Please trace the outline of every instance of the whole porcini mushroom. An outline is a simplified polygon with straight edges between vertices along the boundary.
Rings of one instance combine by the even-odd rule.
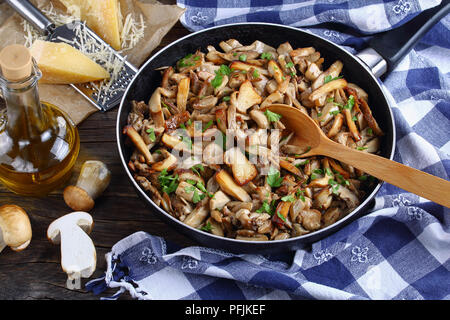
[[[94,160],[88,160],[82,166],[80,175],[75,186],[70,186],[66,187],[63,194],[66,204],[72,209],[76,211],[89,211],[95,206],[95,199],[99,197],[107,187],[110,184],[111,174],[107,167],[103,162]]]
[[[26,248],[30,243],[32,236],[31,224],[27,214],[21,207],[14,205],[5,205],[0,207],[0,253],[8,245],[13,251],[20,251]]]
[[[65,215],[53,221],[49,226],[47,230],[47,238],[54,244],[61,244],[61,265],[64,272],[69,275],[65,286],[69,289],[81,289],[80,278],[89,278],[95,270],[97,257],[95,247],[91,239],[88,235],[91,231],[93,226],[93,219],[88,213],[79,211]]]

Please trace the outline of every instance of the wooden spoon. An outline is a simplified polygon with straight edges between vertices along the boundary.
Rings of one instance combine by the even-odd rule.
[[[450,208],[450,182],[413,168],[406,166],[394,161],[376,155],[350,148],[329,139],[315,122],[307,115],[302,112],[298,109],[287,105],[279,104],[274,104],[267,107],[270,111],[283,115],[281,120],[288,130],[295,132],[295,136],[288,143],[302,147],[310,150],[301,155],[307,157],[317,155],[326,156],[335,159],[359,169],[372,176],[437,203]]]

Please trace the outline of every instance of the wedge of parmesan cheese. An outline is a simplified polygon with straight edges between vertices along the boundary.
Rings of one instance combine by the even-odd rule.
[[[120,6],[117,0],[59,0],[66,8],[68,13],[86,22],[87,26],[92,29],[95,33],[110,45],[116,50],[121,50],[121,34],[123,26],[122,15],[120,11]]]
[[[111,76],[105,69],[82,53],[68,44],[64,43],[57,43],[40,40],[36,40],[31,47],[30,51],[43,75],[40,81],[41,83],[62,84],[71,84],[82,83],[106,79]]]

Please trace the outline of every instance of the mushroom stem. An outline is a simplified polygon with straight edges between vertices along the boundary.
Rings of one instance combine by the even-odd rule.
[[[80,175],[75,186],[69,186],[65,188],[63,196],[67,205],[74,210],[79,211],[88,211],[92,209],[95,204],[95,199],[100,196],[110,183],[111,174],[105,164],[100,161],[91,160],[84,163],[81,169]]]
[[[108,168],[103,162],[91,160],[84,163],[81,169],[80,175],[77,181],[76,186],[86,191],[90,197],[94,200],[104,191],[109,184],[111,178],[111,174]]]

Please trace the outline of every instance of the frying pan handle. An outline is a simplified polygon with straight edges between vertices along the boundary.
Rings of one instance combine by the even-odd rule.
[[[419,40],[442,18],[450,12],[450,0],[442,0],[440,5],[426,10],[408,22],[395,29],[378,34],[372,37],[369,43],[369,48],[362,51],[358,55],[372,70],[375,76],[379,77],[385,73],[393,70],[398,63],[403,59]]]
[[[55,29],[55,25],[37,8],[31,3],[27,0],[6,0],[7,3],[14,9],[25,19],[29,22],[43,34],[47,35]]]

